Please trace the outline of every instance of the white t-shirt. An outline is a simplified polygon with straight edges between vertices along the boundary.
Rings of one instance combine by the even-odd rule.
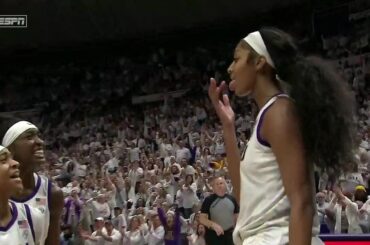
[[[75,172],[76,176],[82,177],[86,177],[87,165],[83,165],[83,164],[76,163],[75,166]]]
[[[153,226],[149,232],[149,233],[146,237],[146,238],[148,245],[164,245],[164,239],[165,231],[163,226],[159,226],[154,230]]]
[[[139,161],[140,159],[140,149],[137,147],[133,148],[130,148],[129,152],[130,162]]]
[[[204,237],[199,236],[196,234],[192,234],[190,237],[189,241],[189,245],[206,245]]]
[[[185,174],[188,175],[194,175],[196,171],[195,170],[191,165],[187,165],[185,169]]]
[[[318,216],[320,220],[321,223],[325,221],[324,220],[325,214],[324,214],[326,209],[329,207],[329,203],[325,202],[320,206],[319,204],[315,205],[317,206],[318,214]]]
[[[185,190],[181,189],[177,191],[177,193],[176,197],[178,202],[178,206],[181,207],[188,209],[193,208],[193,206],[197,203],[198,199],[196,195],[196,184],[194,183],[191,185]],[[182,187],[185,188],[185,186]]]
[[[94,240],[87,240],[85,241],[85,245],[104,245],[104,241],[105,242],[102,236],[98,236],[97,233],[97,231],[94,231],[91,235],[92,238],[96,239],[96,241]],[[106,230],[104,226],[102,229],[102,231],[103,233],[105,229]]]
[[[104,240],[104,245],[120,245],[121,239],[122,241],[122,236],[120,232],[117,230],[113,228],[111,235],[109,237],[113,238],[112,239],[112,242]],[[107,230],[105,229],[103,229],[102,232],[104,235],[108,236]]]
[[[97,239],[96,241],[94,240],[85,240],[85,245],[104,245],[104,240],[101,236],[97,236],[97,231],[96,231],[92,233],[91,237]]]
[[[189,149],[184,147],[182,148],[180,148],[176,150],[176,161],[178,162],[182,162],[180,161],[184,158],[188,160],[191,158],[191,154]]]
[[[121,214],[117,217],[118,221],[118,228],[121,229],[125,227],[127,227],[127,223],[126,219],[125,214]]]
[[[110,216],[111,212],[110,213],[110,208],[107,202],[105,202],[102,204],[96,201],[92,201],[93,211],[94,216],[93,218],[95,219],[99,217],[108,218]]]
[[[223,154],[225,153],[225,149],[224,144],[223,142],[219,143],[216,143],[215,146],[215,154]]]
[[[135,230],[137,231],[128,231],[126,234],[126,243],[124,240],[124,244],[135,245],[143,245],[145,244],[145,240],[143,234],[140,230]]]

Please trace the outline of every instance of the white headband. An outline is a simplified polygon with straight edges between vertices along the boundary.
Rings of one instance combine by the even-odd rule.
[[[6,148],[0,145],[0,153],[1,155],[2,151]]]
[[[36,126],[29,122],[25,121],[21,121],[16,123],[8,129],[4,137],[3,136],[2,145],[5,147],[7,147],[11,145],[21,134],[30,129],[38,129]]]
[[[268,64],[274,68],[275,68],[274,62],[273,61],[270,55],[267,50],[266,46],[261,35],[259,31],[258,31],[248,34],[244,39],[257,53],[265,58]]]

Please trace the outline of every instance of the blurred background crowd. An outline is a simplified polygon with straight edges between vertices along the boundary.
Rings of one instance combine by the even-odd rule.
[[[163,37],[171,40],[140,50],[140,44],[131,43],[133,51],[125,53],[98,56],[94,59],[50,62],[24,62],[18,67],[5,67],[0,76],[2,87],[0,94],[0,110],[5,114],[15,114],[31,121],[39,126],[46,148],[47,162],[39,172],[55,181],[65,194],[65,205],[61,223],[62,229],[61,244],[126,244],[137,245],[154,244],[164,238],[166,233],[150,233],[151,227],[157,228],[163,225],[156,214],[157,207],[162,209],[169,222],[174,222],[177,210],[180,214],[181,227],[180,234],[187,244],[204,244],[205,227],[198,221],[203,199],[212,193],[212,178],[219,176],[225,177],[226,191],[232,195],[233,189],[228,173],[228,165],[221,127],[207,97],[207,90],[210,77],[215,77],[217,81],[228,80],[226,70],[230,62],[234,47],[238,40],[224,37],[214,42],[209,40],[223,34],[216,32],[192,41]],[[365,0],[352,6],[348,15],[342,17],[341,7],[326,9],[315,14],[314,35],[297,35],[300,44],[327,58],[344,78],[356,99],[357,145],[356,162],[350,163],[352,172],[340,177],[342,193],[332,193],[332,172],[316,169],[316,198],[322,233],[370,233],[370,147],[369,143],[370,105],[370,15],[359,17],[353,13],[369,10]],[[248,142],[258,110],[254,102],[230,96],[235,110],[238,145],[242,151]],[[306,29],[305,25],[288,25],[283,21],[285,30],[304,33]],[[112,237],[112,241],[99,241],[103,229]],[[333,20],[333,16],[348,19],[344,27]]]

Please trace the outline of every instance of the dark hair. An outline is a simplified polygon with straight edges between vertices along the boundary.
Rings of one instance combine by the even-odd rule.
[[[353,161],[354,145],[355,134],[353,121],[354,109],[354,99],[345,82],[338,76],[333,67],[320,58],[312,56],[306,57],[301,53],[290,35],[276,28],[261,28],[260,33],[265,43],[267,49],[275,65],[275,71],[280,80],[286,82],[289,86],[289,95],[294,101],[300,121],[301,130],[305,147],[306,157],[308,161],[324,169],[330,168],[347,171],[346,164]],[[275,82],[279,79],[275,78]]]
[[[355,191],[354,196],[354,200],[357,201],[362,201],[364,203],[366,202],[368,198],[366,197],[368,196],[366,191],[364,190],[359,189]]]
[[[132,208],[133,204],[132,200],[131,203],[129,200],[126,204],[126,209],[128,210]]]
[[[136,182],[135,187],[135,193],[136,195],[139,191],[142,184],[141,182]]]
[[[145,207],[145,202],[143,198],[138,198],[136,202],[135,207],[136,209],[141,207]],[[140,205],[139,201],[140,199],[142,203]]]

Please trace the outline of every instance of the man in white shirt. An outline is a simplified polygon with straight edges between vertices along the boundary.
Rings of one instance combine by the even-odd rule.
[[[73,160],[75,168],[74,172],[75,176],[82,177],[86,177],[87,166],[86,164],[82,164],[74,158]]]
[[[184,148],[184,144],[183,141],[179,141],[179,147],[176,151],[176,161],[179,162],[184,158],[188,160],[192,159],[191,158],[191,153],[189,149],[185,147]]]
[[[164,228],[161,224],[158,214],[154,214],[151,219],[152,223],[153,224],[149,226],[149,231],[147,235],[145,237],[146,242],[147,240],[148,245],[164,245],[164,238],[165,232]]]
[[[133,164],[132,169],[130,170],[128,175],[130,179],[131,179],[133,183],[131,184],[135,184],[144,173],[144,170],[140,167],[139,166],[139,161],[134,161]]]
[[[320,223],[324,223],[325,222],[324,217],[325,219],[325,210],[329,207],[329,203],[327,202],[325,202],[326,195],[322,192],[318,192],[316,195],[316,201],[317,209],[320,221]]]
[[[93,217],[95,218],[99,217],[108,218],[111,214],[109,204],[108,204],[106,199],[106,195],[102,193],[100,193],[96,199],[98,200],[94,200],[91,202],[93,213]],[[89,201],[90,200],[86,201],[89,202]]]
[[[181,162],[181,166],[184,170],[186,175],[194,175],[196,171],[194,170],[196,169],[192,168],[194,167],[188,164],[188,160],[184,158],[182,158],[180,164]]]
[[[130,162],[139,161],[140,159],[140,149],[139,147],[134,144],[136,143],[131,143],[131,147],[127,148],[128,152],[129,152],[129,156]]]
[[[105,229],[102,229],[97,231],[97,235],[102,237],[104,241],[104,245],[119,245],[122,238],[122,236],[120,232],[114,228],[111,220],[106,220],[105,223]]]
[[[114,214],[115,218],[113,218],[112,222],[114,226],[114,228],[120,231],[123,235],[127,227],[127,223],[125,215],[120,207],[115,207],[114,210]]]
[[[102,237],[103,236],[98,235],[98,231],[104,229],[104,219],[101,217],[99,217],[95,219],[95,230],[91,235],[85,234],[82,235],[82,238],[85,239],[85,245],[104,245],[104,241]]]

